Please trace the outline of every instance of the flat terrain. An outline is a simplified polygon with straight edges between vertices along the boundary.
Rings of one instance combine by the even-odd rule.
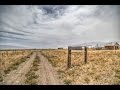
[[[65,69],[67,68],[67,64],[68,52],[67,50],[44,50],[42,51],[41,51],[49,60],[52,64],[56,70],[59,74],[61,80],[66,84],[88,85],[116,85],[120,84],[120,50],[92,50],[88,51],[88,62],[86,65],[84,62],[84,50],[73,50],[72,53],[71,58],[71,62],[72,64],[70,69]]]
[[[24,51],[20,51],[12,52],[14,51],[6,52],[0,52],[0,84],[7,85],[120,85],[120,50],[89,50],[88,53],[88,61],[86,65],[84,62],[84,51],[82,50],[73,50],[71,56],[71,62],[72,64],[70,69],[67,69],[67,65],[68,51],[63,49],[61,50],[55,50],[45,49],[47,50],[29,51],[31,50]]]
[[[12,84],[13,85],[18,84],[16,85],[20,85],[24,84],[25,76],[25,75],[28,71],[36,55],[35,52],[32,56],[31,54],[31,57],[23,63],[19,65],[19,66],[16,70],[12,71],[5,77],[3,82],[4,84],[8,84],[11,85]]]
[[[40,79],[39,77],[40,83],[38,84],[47,85],[59,85],[63,83],[60,81],[56,72],[54,69],[54,68],[50,63],[47,58],[46,58],[40,53],[38,53],[39,59],[40,57],[41,62],[39,67],[40,67],[38,72],[40,73]]]
[[[10,73],[5,75],[5,77],[4,77],[2,82],[1,83],[1,84],[6,85],[23,85],[27,84],[25,83],[27,76],[26,78],[26,74],[29,72],[33,72],[29,70],[32,68],[33,64],[33,63],[36,59],[35,60],[36,56],[40,57],[38,59],[40,60],[38,64],[38,70],[36,71],[35,72],[38,77],[36,80],[36,84],[39,85],[59,85],[63,83],[60,81],[56,71],[55,71],[53,66],[51,64],[47,59],[48,58],[46,58],[39,52],[35,52],[29,57],[31,58],[27,58],[27,60],[19,65],[17,68],[17,69],[10,71]]]

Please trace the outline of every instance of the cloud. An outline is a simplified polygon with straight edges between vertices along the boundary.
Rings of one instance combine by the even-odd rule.
[[[114,41],[120,40],[119,29],[119,13],[120,15],[119,5],[5,5],[1,5],[0,8],[0,42],[3,44],[18,45],[36,48],[51,48],[56,47],[67,46],[71,44],[78,44],[89,41],[105,41],[109,40]]]

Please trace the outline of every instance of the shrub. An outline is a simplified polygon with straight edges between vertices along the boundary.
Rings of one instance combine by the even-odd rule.
[[[72,80],[68,79],[66,79],[65,78],[64,83],[68,85],[72,84]]]
[[[4,81],[3,80],[3,78],[1,74],[0,76],[0,82]]]

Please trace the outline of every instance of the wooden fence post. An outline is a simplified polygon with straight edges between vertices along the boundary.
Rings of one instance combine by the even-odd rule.
[[[85,60],[85,65],[87,62],[87,47],[85,45],[85,56],[84,54],[85,58],[84,56]]]
[[[70,68],[71,66],[71,50],[68,46],[68,57],[67,68]]]

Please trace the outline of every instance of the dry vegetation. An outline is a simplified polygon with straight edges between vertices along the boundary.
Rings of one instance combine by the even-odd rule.
[[[120,50],[115,51],[113,50],[100,50],[88,51],[88,63],[86,64],[84,64],[84,51],[72,51],[72,67],[68,70],[66,69],[67,65],[67,50],[43,50],[41,51],[44,56],[46,56],[55,68],[58,73],[59,73],[60,79],[62,79],[63,80],[65,84],[81,84],[81,85],[85,84],[100,85],[107,84],[116,85],[120,84]]]
[[[40,61],[39,57],[37,56],[32,64],[32,65],[30,69],[25,76],[26,76],[25,84],[32,85],[36,85],[37,84],[37,80],[36,79],[40,76],[36,75],[36,70],[37,72]]]
[[[18,50],[20,51],[0,51],[0,82],[2,82],[4,76],[10,72],[11,71],[17,68],[19,64],[20,64],[26,60],[28,57],[29,59],[30,54],[31,56],[31,51],[22,51]]]
[[[120,50],[115,50],[117,51],[111,50],[89,50],[88,53],[88,62],[86,65],[84,62],[84,52],[83,50],[79,51],[79,50],[77,51],[73,50],[72,53],[72,65],[70,69],[67,69],[67,54],[68,54],[67,50],[41,50],[41,52],[44,56],[48,58],[48,59],[54,67],[57,72],[58,72],[60,80],[61,79],[65,84],[74,85],[72,84],[77,84],[84,85],[82,84],[101,85],[109,84],[112,85],[120,85]],[[31,56],[32,52],[33,51],[27,50],[23,51],[19,50],[20,51],[0,51],[0,82],[2,82],[5,76],[11,71],[17,68],[21,63],[25,61]],[[37,80],[39,76],[37,73],[39,69],[38,67],[40,62],[40,58],[37,56],[33,62],[33,63],[30,68],[30,69],[25,76],[26,76],[25,84],[33,85],[38,83]]]

